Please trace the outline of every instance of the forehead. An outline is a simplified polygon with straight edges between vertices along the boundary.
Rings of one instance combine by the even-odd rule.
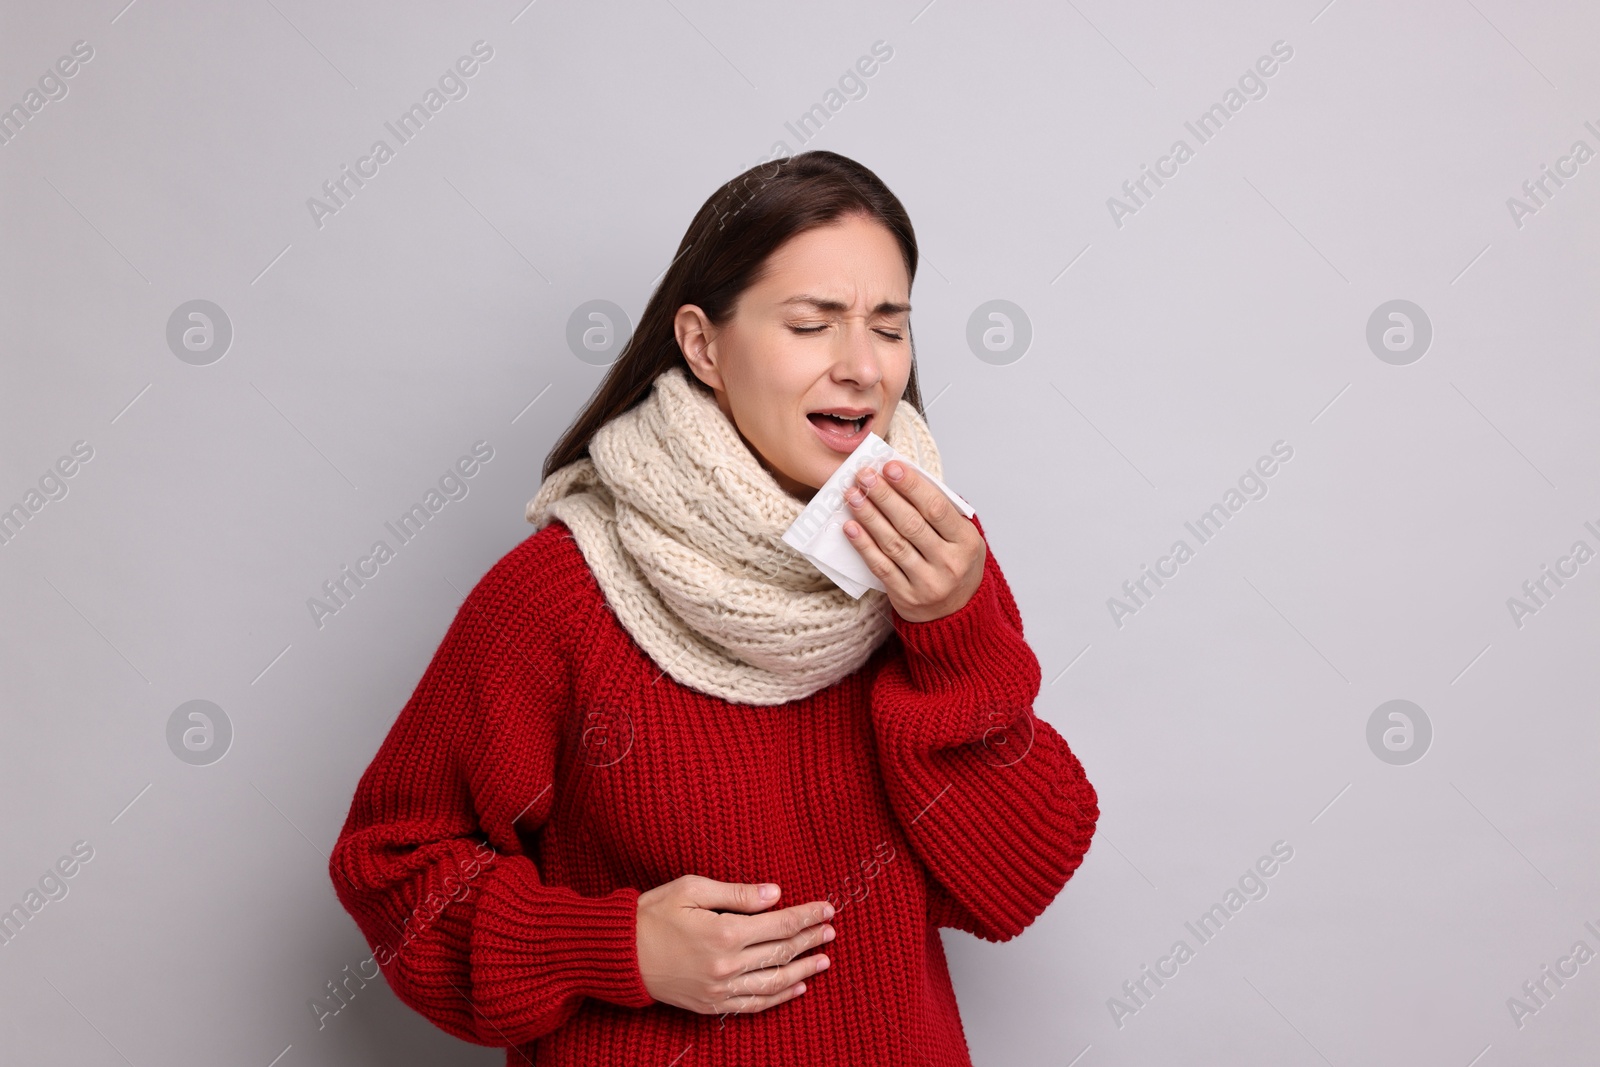
[[[769,256],[763,278],[755,287],[762,303],[779,304],[800,296],[808,299],[796,307],[876,307],[885,303],[908,306],[908,278],[900,244],[883,223],[856,216],[807,230],[784,243]]]

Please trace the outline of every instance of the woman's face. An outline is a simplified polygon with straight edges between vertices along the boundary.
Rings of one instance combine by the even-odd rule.
[[[714,391],[718,403],[757,458],[786,491],[807,501],[870,431],[884,437],[910,374],[909,281],[899,244],[883,223],[854,215],[809,230],[789,240],[769,255],[763,278],[741,295],[729,320],[718,329],[695,304],[680,307],[675,322],[677,339],[694,374]],[[824,412],[868,416],[859,428],[824,417]]]

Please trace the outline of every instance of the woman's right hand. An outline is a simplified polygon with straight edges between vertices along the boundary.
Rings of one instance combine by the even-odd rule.
[[[689,874],[640,894],[637,916],[638,957],[644,985],[655,1000],[703,1014],[760,1012],[804,993],[804,979],[824,969],[830,961],[822,954],[796,959],[799,954],[832,939],[834,928],[825,924],[835,911],[826,901],[815,901],[764,914],[723,914],[719,912],[756,913],[771,907],[779,899],[762,900],[756,884],[722,882]]]

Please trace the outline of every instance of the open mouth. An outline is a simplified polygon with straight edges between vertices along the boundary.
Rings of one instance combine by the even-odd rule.
[[[870,410],[854,414],[849,408],[831,412],[817,411],[808,413],[807,417],[814,427],[820,440],[831,450],[847,454],[853,452],[865,439],[873,414]]]
[[[870,420],[871,414],[863,415],[850,419],[836,415],[814,412],[807,415],[810,421],[821,428],[833,430],[837,432],[853,435],[860,432]]]

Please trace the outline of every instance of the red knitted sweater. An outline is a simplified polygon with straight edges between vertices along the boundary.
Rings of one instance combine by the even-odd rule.
[[[1031,710],[1042,677],[1010,590],[991,551],[976,595],[953,615],[921,623],[893,616],[894,632],[859,671],[806,698],[775,707],[740,706],[680,685],[646,656],[615,618],[568,529],[556,520],[507,553],[472,590],[359,784],[329,863],[333,884],[397,997],[444,1030],[468,1042],[508,1048],[506,1064],[587,1065],[971,1064],[938,927],[953,927],[995,942],[1018,936],[1053,900],[1082,861],[1099,817],[1096,793],[1066,742]],[[691,873],[723,881],[780,884],[779,908],[827,898],[836,906],[830,968],[807,979],[806,993],[764,1011],[718,1017],[654,1001],[640,978],[635,907],[640,892]]]

